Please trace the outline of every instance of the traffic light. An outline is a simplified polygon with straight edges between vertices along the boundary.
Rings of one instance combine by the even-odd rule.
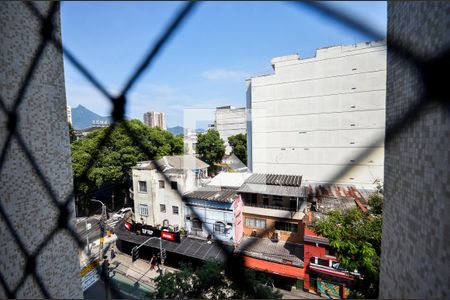
[[[136,261],[139,257],[138,247],[136,246],[132,248],[131,254],[132,258],[132,262]]]

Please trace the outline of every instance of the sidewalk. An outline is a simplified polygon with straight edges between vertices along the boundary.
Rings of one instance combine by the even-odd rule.
[[[91,260],[100,257],[102,261],[105,254],[109,259],[111,273],[110,276],[114,276],[114,271],[124,276],[134,282],[142,283],[154,288],[155,287],[154,280],[156,278],[161,274],[157,267],[153,270],[150,270],[150,262],[142,259],[132,262],[131,256],[118,251],[115,245],[117,238],[114,234],[110,237],[105,237],[101,256],[99,252],[99,248],[100,240],[97,240],[91,243],[91,255],[87,256],[85,252],[81,250],[80,257],[80,262],[81,268]],[[179,271],[176,269],[164,266],[164,272],[174,272]],[[116,256],[111,262],[110,255],[110,249],[115,249]]]

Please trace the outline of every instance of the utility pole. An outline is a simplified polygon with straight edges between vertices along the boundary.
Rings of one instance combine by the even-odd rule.
[[[107,217],[106,206],[104,203],[96,199],[90,199],[90,201],[100,203],[102,206],[102,210],[100,222],[100,242],[99,259],[103,258],[102,257],[103,247],[104,236],[106,224]]]
[[[86,232],[87,248],[87,254],[90,255],[90,250],[89,235],[89,231],[91,228],[91,223],[87,223],[87,219],[85,219],[86,228]]]
[[[162,242],[162,238],[160,237],[159,236],[160,246],[160,251],[161,267],[161,275],[164,275],[164,260],[165,258],[163,254]]]

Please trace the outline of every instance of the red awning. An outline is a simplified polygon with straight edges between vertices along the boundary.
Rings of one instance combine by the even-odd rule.
[[[249,268],[255,269],[269,273],[275,274],[287,277],[299,279],[304,279],[304,268],[301,268],[293,266],[272,262],[250,257],[244,255],[243,257],[244,261],[244,265]]]

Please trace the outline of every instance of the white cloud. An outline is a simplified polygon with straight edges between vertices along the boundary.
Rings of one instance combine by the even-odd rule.
[[[203,78],[213,81],[224,80],[244,80],[247,76],[248,78],[248,72],[247,72],[240,70],[236,70],[221,68],[215,68],[217,69],[212,69],[206,70],[201,74]]]

